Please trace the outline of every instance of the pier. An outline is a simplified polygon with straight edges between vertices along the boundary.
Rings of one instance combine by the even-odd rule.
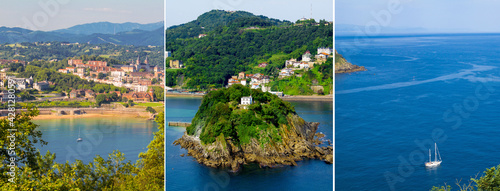
[[[168,122],[168,126],[174,126],[187,127],[191,125],[191,123],[185,122]]]

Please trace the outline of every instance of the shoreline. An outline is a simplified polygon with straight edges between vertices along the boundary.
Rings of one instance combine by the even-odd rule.
[[[118,114],[120,113],[112,114],[97,114],[93,113],[95,114],[89,114],[69,115],[39,115],[34,117],[33,120],[43,120],[62,119],[66,119],[85,118],[92,118],[101,117],[108,118],[112,117],[117,118],[129,118],[148,119],[147,117],[143,117],[139,115],[129,114]]]
[[[33,117],[33,120],[56,119],[81,118],[104,117],[127,118],[135,118],[152,119],[152,114],[148,112],[139,110],[131,109],[96,109],[88,108],[84,109],[80,108],[57,108],[54,112],[53,108],[41,108],[39,115]],[[25,111],[25,109],[21,109],[16,111],[16,113],[23,112]],[[0,120],[9,117],[7,116],[0,116]],[[73,113],[74,110],[80,111],[77,113]],[[57,111],[58,110],[61,110],[61,112]]]
[[[189,94],[173,93],[166,93],[166,97],[200,97],[200,98],[204,96],[206,94]]]
[[[300,95],[298,96],[293,96],[279,97],[283,100],[290,101],[325,101],[325,102],[329,101],[333,102],[333,96],[330,95],[326,96],[305,95]],[[201,98],[205,95],[194,94],[192,95],[184,94],[166,94],[166,97],[169,98]]]

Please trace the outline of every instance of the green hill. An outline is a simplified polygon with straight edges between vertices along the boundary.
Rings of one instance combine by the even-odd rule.
[[[232,12],[220,10],[212,10],[201,15],[195,20],[187,23],[170,27],[167,29],[166,38],[167,41],[174,40],[180,38],[187,38],[198,37],[199,34],[203,34],[208,33],[218,28],[223,26],[227,26],[231,24],[236,24],[241,27],[248,26],[268,26],[289,25],[292,23],[288,21],[281,21],[277,19],[273,19],[263,16],[257,16],[251,13],[243,11],[238,11]]]
[[[195,21],[167,29],[166,51],[172,51],[172,59],[182,60],[187,69],[183,72],[184,88],[195,88],[204,89],[214,87],[222,87],[226,85],[227,79],[241,71],[251,71],[260,72],[266,75],[277,76],[278,72],[277,68],[283,68],[286,60],[293,58],[299,58],[307,49],[314,55],[318,47],[333,47],[333,26],[325,25],[324,21],[316,25],[306,24],[296,26],[287,21],[282,21],[239,11],[235,12],[217,11],[211,11],[202,15]],[[255,66],[262,62],[266,62],[270,64],[264,70],[256,70]],[[171,79],[175,76],[179,76],[177,72],[166,72],[166,79]],[[202,32],[208,36],[201,38],[193,38]],[[168,82],[171,85],[179,85]]]
[[[188,155],[192,156],[201,163],[213,167],[229,167],[234,171],[240,170],[241,164],[258,163],[262,166],[289,165],[296,165],[295,161],[305,158],[315,158],[324,160],[330,164],[333,159],[333,148],[329,146],[320,147],[321,142],[316,136],[319,123],[305,121],[297,115],[293,106],[289,103],[272,94],[248,88],[241,85],[234,85],[229,88],[213,91],[204,96],[198,111],[192,121],[192,125],[187,127],[185,136],[173,142],[188,150]],[[241,97],[252,95],[254,102],[246,106],[240,105]]]

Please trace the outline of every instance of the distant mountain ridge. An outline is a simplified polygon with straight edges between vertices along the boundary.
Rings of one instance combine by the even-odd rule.
[[[335,26],[335,30],[336,36],[347,36],[364,35],[368,32],[365,26],[358,25],[344,24],[336,24]],[[423,33],[430,32],[426,29],[421,27],[380,27],[380,32],[379,30],[378,34],[406,34],[419,33]],[[373,28],[369,30],[374,30]]]
[[[120,45],[124,45],[147,46],[147,45],[160,46],[164,44],[164,29],[163,22],[152,23],[150,24],[126,23],[118,24],[103,22],[99,23],[94,23],[79,25],[66,29],[44,32],[46,31],[34,31],[16,27],[12,28],[6,27],[0,27],[0,44],[7,43],[36,42],[47,42],[54,41],[76,43],[84,43],[97,44],[108,43]],[[79,31],[86,30],[86,32],[79,33]],[[115,34],[115,26],[117,30]],[[110,34],[109,30],[113,30]]]
[[[83,24],[74,26],[66,29],[62,29],[53,31],[54,32],[58,32],[72,34],[81,34],[88,35],[96,33],[103,34],[117,34],[115,33],[130,31],[138,29],[141,30],[150,31],[155,30],[164,26],[163,20],[159,22],[146,24],[134,23],[130,22],[122,23],[118,23],[102,22]]]

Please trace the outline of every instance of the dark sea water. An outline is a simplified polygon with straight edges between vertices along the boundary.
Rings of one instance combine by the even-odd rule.
[[[38,147],[43,156],[48,150],[52,153],[56,153],[56,162],[64,164],[67,160],[72,163],[76,159],[81,160],[86,164],[92,161],[97,154],[106,159],[115,149],[125,154],[126,161],[131,160],[133,164],[138,158],[139,152],[146,152],[148,145],[154,137],[153,133],[158,131],[158,126],[156,122],[150,120],[119,117],[106,117],[102,118],[85,118],[63,119],[53,119],[35,120],[36,124],[40,125],[39,129],[43,134],[43,139],[49,143],[42,147]],[[80,128],[81,132],[82,142],[76,142]]]
[[[280,190],[332,190],[333,184],[333,165],[324,162],[319,160],[306,160],[297,162],[298,166],[267,169],[261,169],[255,165],[245,166],[242,171],[236,174],[204,166],[197,163],[192,157],[188,156],[186,150],[172,144],[177,139],[183,135],[186,128],[166,126],[166,146],[167,150],[166,159],[166,185],[167,190],[247,190],[251,191]],[[295,107],[298,114],[307,121],[321,122],[318,131],[324,133],[328,139],[333,140],[333,103],[321,102],[291,102]],[[166,121],[173,121],[190,122],[196,113],[201,102],[201,98],[167,98],[166,103]],[[186,153],[184,157],[179,156]]]
[[[335,174],[336,190],[430,190],[432,186],[453,185],[460,179],[465,183],[477,174],[500,163],[500,34],[474,34],[472,35],[436,35],[399,37],[395,36],[377,37],[356,41],[351,37],[336,37],[336,48],[349,62],[366,67],[369,71],[336,75],[335,116],[336,157]],[[440,167],[427,170],[423,163],[428,160],[428,150],[436,141],[443,161]]]

